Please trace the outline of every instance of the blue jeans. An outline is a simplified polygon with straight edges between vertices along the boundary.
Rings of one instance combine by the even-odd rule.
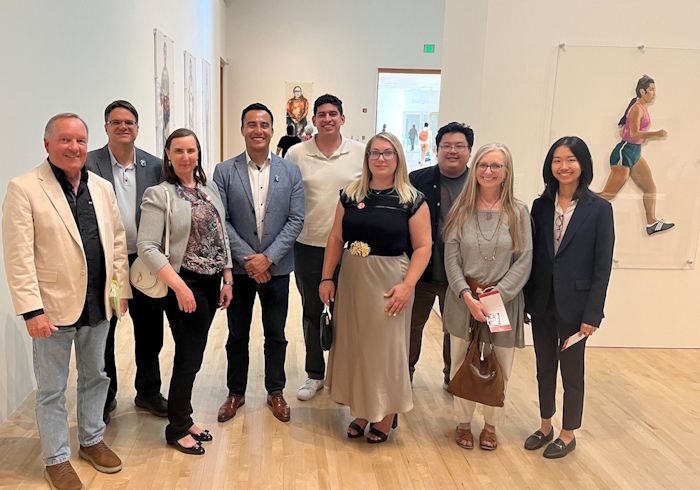
[[[35,377],[37,382],[36,409],[37,422],[42,449],[42,459],[47,466],[55,465],[70,460],[69,432],[65,394],[70,368],[70,358],[73,342],[76,349],[76,364],[78,372],[77,389],[77,415],[79,442],[81,446],[88,447],[99,443],[102,439],[105,427],[102,417],[109,381],[104,371],[104,359],[105,345],[110,323],[106,320],[93,327],[69,328],[61,328],[46,339],[32,339]]]

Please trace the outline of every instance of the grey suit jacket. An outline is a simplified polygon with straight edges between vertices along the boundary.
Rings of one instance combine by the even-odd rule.
[[[141,207],[142,213],[142,221],[139,227],[137,244],[139,256],[153,273],[157,272],[169,262],[175,271],[179,272],[187,247],[190,235],[192,218],[191,213],[192,207],[190,202],[178,197],[175,185],[165,182],[163,184],[151,187],[145,191]],[[206,186],[197,185],[209,196],[219,215],[223,227],[225,228],[225,214],[224,206],[220,198],[217,186],[209,180]],[[165,211],[167,207],[166,196],[164,186],[170,195],[171,208],[170,215],[170,241],[169,260],[160,249],[165,247]],[[227,233],[223,232],[228,259],[226,268],[232,268],[231,255]]]
[[[217,184],[226,212],[226,224],[234,263],[233,274],[245,274],[245,256],[262,253],[273,261],[269,270],[272,275],[286,275],[294,270],[293,246],[303,227],[305,211],[304,191],[301,172],[298,166],[273,154],[271,158],[270,178],[265,210],[263,236],[258,238],[255,212],[245,152],[216,166],[213,179]]]
[[[141,204],[144,192],[147,188],[158,184],[162,177],[162,160],[138,148],[135,148],[136,156],[136,178],[137,186],[136,217],[137,227],[140,223],[141,211]],[[114,180],[108,147],[106,144],[104,147],[89,152],[87,156],[86,165],[87,169],[107,180],[114,186]]]

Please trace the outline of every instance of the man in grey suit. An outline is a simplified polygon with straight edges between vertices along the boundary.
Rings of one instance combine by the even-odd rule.
[[[226,224],[233,261],[233,297],[227,310],[229,334],[226,346],[228,363],[227,374],[228,397],[219,410],[218,421],[224,422],[232,418],[239,407],[244,404],[249,362],[249,334],[256,293],[260,298],[264,334],[265,384],[268,395],[267,402],[276,418],[285,422],[290,420],[290,409],[282,394],[286,380],[284,369],[287,342],[284,331],[288,308],[289,276],[294,267],[293,246],[303,227],[305,213],[303,184],[300,169],[295,165],[271,153],[269,147],[273,132],[273,115],[264,104],[256,103],[243,109],[241,130],[247,149],[238,156],[217,165],[213,178],[219,188],[226,212]]]
[[[117,100],[108,105],[105,111],[105,128],[108,138],[108,144],[87,154],[86,168],[108,180],[114,188],[121,217],[126,233],[127,249],[130,264],[137,258],[136,238],[141,212],[140,206],[145,189],[160,182],[162,175],[162,160],[134,146],[138,133],[138,113],[132,104],[124,100]],[[163,345],[163,323],[164,299],[152,299],[134,288],[133,299],[129,300],[129,309],[134,328],[136,373],[135,378],[136,395],[135,404],[160,417],[167,417],[167,402],[160,392],[161,384],[159,361],[158,357]],[[110,380],[110,385],[105,405],[104,416],[105,424],[111,420],[111,413],[116,407],[117,377],[114,349],[114,338],[117,318],[112,316],[105,352],[105,370]]]

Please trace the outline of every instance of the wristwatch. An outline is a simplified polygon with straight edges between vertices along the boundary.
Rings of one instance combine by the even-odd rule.
[[[458,299],[463,299],[465,293],[472,291],[468,288],[465,288],[461,290],[458,296],[460,298]]]
[[[224,279],[223,282],[224,285],[230,285],[232,286],[233,284],[233,280],[228,280]]]

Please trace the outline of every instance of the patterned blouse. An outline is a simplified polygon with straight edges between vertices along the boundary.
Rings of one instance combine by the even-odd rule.
[[[190,188],[176,185],[177,193],[179,197],[191,203],[191,230],[182,264],[185,269],[199,274],[212,275],[221,272],[227,264],[227,256],[224,235],[224,230],[218,213],[211,201],[211,197],[198,187]]]

